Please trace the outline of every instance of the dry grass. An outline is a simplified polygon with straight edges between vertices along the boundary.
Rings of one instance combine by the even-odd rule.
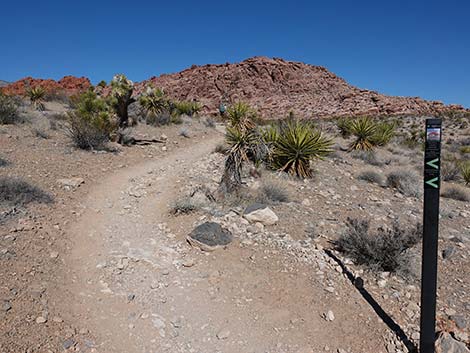
[[[19,178],[5,177],[0,177],[0,204],[16,206],[23,205],[33,202],[42,203],[49,203],[53,202],[53,197],[39,188]]]

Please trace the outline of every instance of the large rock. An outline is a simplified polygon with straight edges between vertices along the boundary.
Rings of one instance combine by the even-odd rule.
[[[196,227],[188,236],[187,239],[189,243],[193,246],[199,247],[202,251],[212,251],[216,249],[227,245],[232,242],[233,238],[231,232],[221,227],[220,223],[210,222],[206,222]]]
[[[465,344],[454,339],[450,334],[446,333],[442,333],[436,342],[436,353],[470,353],[470,351]]]
[[[59,179],[58,178],[57,182],[66,189],[74,189],[78,187],[85,182],[83,178],[77,177],[71,177],[73,178]]]
[[[247,207],[244,213],[244,217],[250,222],[254,223],[258,222],[267,225],[272,225],[278,222],[279,218],[270,208],[265,205],[261,204],[254,204]]]

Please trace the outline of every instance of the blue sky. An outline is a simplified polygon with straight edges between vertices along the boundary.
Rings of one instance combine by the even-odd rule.
[[[176,72],[195,64],[237,62],[253,56],[270,56],[324,66],[354,85],[392,95],[417,96],[470,106],[470,0],[388,1],[333,0],[267,1],[246,0],[228,1],[136,1],[81,0],[27,1],[4,1],[0,8],[0,22],[2,26],[2,39],[0,57],[0,79],[11,81],[27,76],[58,79],[65,75],[88,76],[95,83],[102,79],[109,81],[115,73],[125,73],[129,78],[138,81],[163,73]]]

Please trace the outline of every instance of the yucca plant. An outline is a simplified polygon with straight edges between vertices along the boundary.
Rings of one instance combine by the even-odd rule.
[[[331,151],[332,140],[323,135],[321,131],[315,130],[309,122],[294,120],[289,120],[279,125],[279,134],[277,139],[274,144],[272,160],[273,166],[281,171],[295,175],[300,178],[311,177],[312,173],[310,165],[310,161],[314,159],[321,159]]]
[[[248,162],[250,159],[253,152],[257,147],[260,141],[259,135],[257,134],[255,130],[243,130],[237,127],[228,127],[226,131],[226,143],[228,144],[229,148],[225,162],[224,171],[220,184],[224,192],[230,193],[239,189],[242,184],[241,175],[243,162]]]
[[[346,118],[342,118],[337,121],[337,126],[339,130],[342,137],[345,138],[349,138],[351,135],[351,127],[350,120]]]
[[[169,101],[164,94],[163,90],[149,86],[141,96],[139,100],[140,104],[146,112],[147,116],[157,116],[169,110]]]
[[[110,103],[114,108],[116,113],[119,118],[119,127],[127,127],[129,119],[128,116],[128,106],[136,101],[132,96],[134,88],[134,85],[132,81],[126,78],[126,76],[122,74],[119,74],[114,76],[110,84],[111,88]]]
[[[374,135],[373,135],[371,140],[374,146],[384,146],[390,142],[391,140],[395,135],[396,126],[395,123],[391,123],[384,122],[377,124],[376,130]]]
[[[229,124],[233,127],[238,128],[242,130],[248,130],[252,129],[256,127],[255,121],[256,117],[256,112],[246,103],[242,102],[238,102],[231,106],[227,110],[227,115],[229,120]]]
[[[349,148],[350,151],[357,150],[369,150],[373,149],[374,145],[374,137],[377,131],[377,124],[370,118],[366,117],[362,117],[351,121],[350,126],[351,133],[355,136],[355,140],[351,144]]]
[[[35,109],[38,110],[43,111],[45,108],[44,103],[44,99],[46,94],[46,90],[43,87],[39,86],[35,86],[37,87],[27,88],[26,93],[32,104]]]
[[[467,162],[462,162],[460,165],[460,169],[462,177],[464,181],[466,186],[470,185],[470,161],[465,161]]]

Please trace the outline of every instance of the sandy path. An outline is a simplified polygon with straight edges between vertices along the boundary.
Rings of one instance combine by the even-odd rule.
[[[237,240],[226,249],[207,254],[190,248],[183,239],[197,219],[189,217],[168,217],[168,204],[176,197],[178,187],[190,173],[191,167],[212,151],[221,136],[216,136],[195,143],[190,150],[177,150],[163,158],[129,169],[118,171],[95,187],[83,204],[84,210],[77,223],[71,226],[70,235],[74,241],[72,253],[67,262],[72,269],[71,276],[70,320],[89,331],[95,339],[83,350],[101,352],[305,352],[342,349],[359,352],[380,352],[383,348],[384,327],[361,298],[339,274],[330,281],[338,281],[334,294],[327,292],[315,278],[315,269],[300,264],[290,265],[282,255],[259,248],[240,247]],[[330,323],[320,316],[330,309],[334,310],[336,318]]]

